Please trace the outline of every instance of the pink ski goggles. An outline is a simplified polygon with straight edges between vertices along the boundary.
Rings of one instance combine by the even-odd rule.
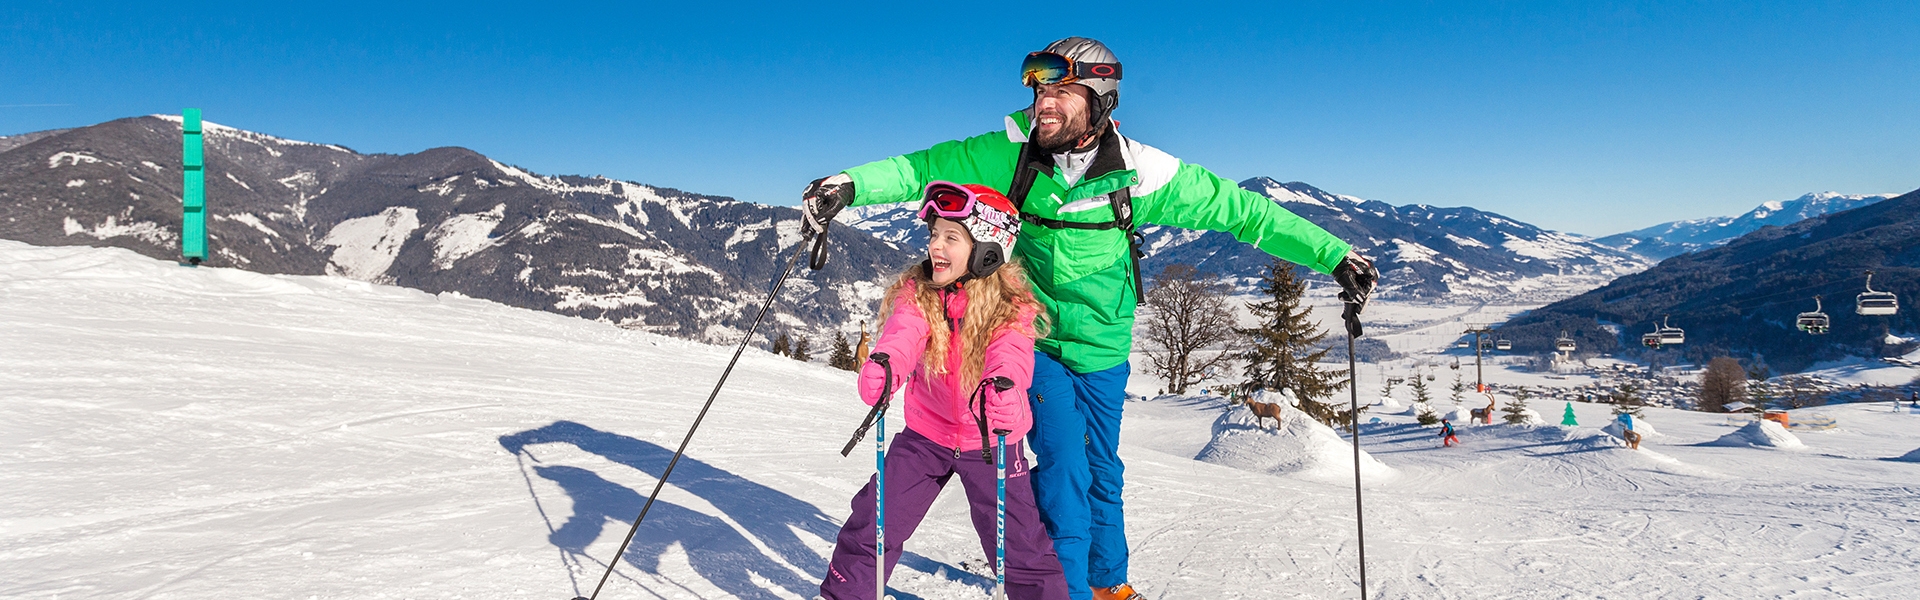
[[[937,181],[929,184],[924,193],[925,200],[917,216],[924,221],[931,215],[957,220],[964,219],[974,214],[975,207],[979,200],[979,194],[961,186],[941,181]]]

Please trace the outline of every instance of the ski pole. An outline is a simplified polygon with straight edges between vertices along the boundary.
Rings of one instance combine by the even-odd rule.
[[[1360,588],[1362,600],[1367,599],[1367,583],[1364,544],[1364,517],[1361,482],[1361,453],[1360,448],[1357,379],[1357,360],[1355,356],[1355,339],[1362,335],[1362,327],[1358,317],[1365,303],[1343,292],[1339,295],[1346,305],[1342,315],[1348,334],[1347,345],[1349,360],[1350,424],[1353,440],[1355,483],[1356,517],[1360,574]]]
[[[576,600],[595,600],[633,539],[639,527],[667,481],[737,362],[772,305],[801,255],[806,252],[806,239],[809,235],[803,233],[802,243],[796,245],[793,255],[783,267],[769,292],[754,321],[750,326],[706,401],[665,469],[657,481],[656,485],[613,558],[607,562],[607,569],[589,596],[573,598]],[[825,229],[810,236],[815,238],[813,251],[817,265],[824,265]],[[804,233],[807,227],[802,223],[801,229]]]
[[[886,578],[884,521],[885,507],[885,417],[886,407],[891,396],[892,379],[889,357],[886,353],[874,353],[868,358],[879,363],[883,369],[883,377],[882,398],[876,403],[875,412],[870,413],[870,417],[877,417],[874,421],[877,426],[875,437],[876,461],[875,490],[876,514],[876,548],[875,552],[876,574],[876,600],[883,600],[887,598],[885,591]],[[856,433],[856,440],[864,433]]]
[[[1004,429],[994,429],[998,441],[996,461],[997,482],[996,523],[996,558],[994,566],[996,579],[994,600],[1006,600],[1004,569],[1005,553],[1006,487],[1006,437],[1011,431]]]

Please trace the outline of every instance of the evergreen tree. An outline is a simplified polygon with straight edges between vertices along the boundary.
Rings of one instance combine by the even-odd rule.
[[[856,370],[857,366],[853,349],[844,335],[836,335],[835,342],[828,359],[828,365],[833,368],[850,371]]]
[[[809,362],[811,358],[809,342],[806,338],[799,338],[793,342],[790,354],[790,357],[798,361],[805,362]]]
[[[1746,402],[1761,409],[1772,407],[1778,399],[1771,384],[1764,380],[1756,380],[1751,382],[1746,386],[1747,396]]]
[[[1295,277],[1290,264],[1275,259],[1261,281],[1262,299],[1247,306],[1261,325],[1255,328],[1235,330],[1252,341],[1249,349],[1234,356],[1246,363],[1244,389],[1250,392],[1262,389],[1292,391],[1303,412],[1327,425],[1347,427],[1355,419],[1351,410],[1341,410],[1335,403],[1321,402],[1348,384],[1335,371],[1323,371],[1316,364],[1329,352],[1328,348],[1314,348],[1328,334],[1309,318],[1312,308],[1301,303],[1307,284]]]
[[[1513,393],[1514,399],[1501,409],[1504,414],[1503,418],[1506,423],[1513,424],[1525,424],[1527,420],[1527,401],[1530,397],[1530,392],[1524,388],[1520,388]]]
[[[789,354],[791,343],[790,337],[787,334],[783,333],[773,341],[770,351],[777,355],[785,356]]]
[[[1465,389],[1462,374],[1456,373],[1454,381],[1450,387],[1451,394],[1450,398],[1453,403],[1457,404],[1462,401],[1463,393]]]
[[[1395,386],[1395,380],[1389,376],[1386,380],[1381,391],[1382,399],[1391,398],[1392,393]]]
[[[1412,388],[1415,395],[1415,416],[1420,425],[1433,425],[1439,423],[1440,419],[1430,404],[1432,398],[1430,390],[1424,379],[1416,376],[1412,384]]]
[[[1417,422],[1421,425],[1426,426],[1430,426],[1440,423],[1441,419],[1436,411],[1432,408],[1430,404],[1423,402],[1415,403],[1415,414]]]
[[[1642,416],[1641,412],[1643,401],[1639,394],[1639,389],[1633,383],[1622,383],[1611,396],[1614,404],[1613,411],[1614,415],[1629,414],[1637,418]]]

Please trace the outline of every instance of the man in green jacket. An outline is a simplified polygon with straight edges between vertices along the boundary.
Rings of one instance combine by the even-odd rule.
[[[1141,290],[1137,225],[1152,224],[1226,232],[1277,257],[1335,276],[1348,300],[1363,307],[1377,277],[1371,263],[1338,238],[1267,199],[1205,170],[1119,134],[1111,113],[1117,106],[1121,64],[1103,44],[1071,36],[1029,55],[1022,68],[1023,82],[1035,91],[1034,104],[1005,118],[1006,129],[859,166],[811,183],[801,204],[809,225],[819,231],[843,207],[916,200],[927,183],[936,180],[981,184],[1008,191],[1027,223],[1015,248],[1054,327],[1037,345],[1031,397],[1035,422],[1028,440],[1040,463],[1033,471],[1036,496],[1075,599],[1139,599],[1127,584],[1127,547],[1121,498],[1123,467],[1117,453],[1136,306]]]

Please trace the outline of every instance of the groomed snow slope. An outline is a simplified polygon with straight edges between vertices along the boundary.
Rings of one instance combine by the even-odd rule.
[[[36,248],[0,240],[0,415],[0,598],[567,598],[588,591],[732,351],[539,312],[328,277],[284,277],[156,262],[119,249]],[[1721,417],[1648,408],[1661,433],[1634,453],[1593,427],[1461,426],[1462,447],[1440,450],[1432,431],[1397,415],[1363,428],[1364,448],[1396,473],[1367,486],[1369,579],[1378,598],[1900,597],[1920,585],[1913,505],[1920,495],[1920,464],[1891,460],[1920,446],[1920,416],[1880,408],[1824,407],[1840,427],[1802,434],[1806,453],[1704,445],[1735,429]],[[871,471],[870,445],[843,459],[837,452],[863,412],[847,374],[750,350],[601,598],[798,598],[810,596],[850,497]],[[1197,461],[1227,407],[1211,397],[1171,397],[1128,404],[1125,431],[1133,582],[1154,598],[1348,598],[1356,582],[1351,481],[1259,473]],[[980,557],[957,490],[948,492],[913,539],[895,585],[899,599],[984,599],[989,579],[959,567]],[[1607,406],[1578,404],[1574,409],[1589,426],[1607,423]]]

